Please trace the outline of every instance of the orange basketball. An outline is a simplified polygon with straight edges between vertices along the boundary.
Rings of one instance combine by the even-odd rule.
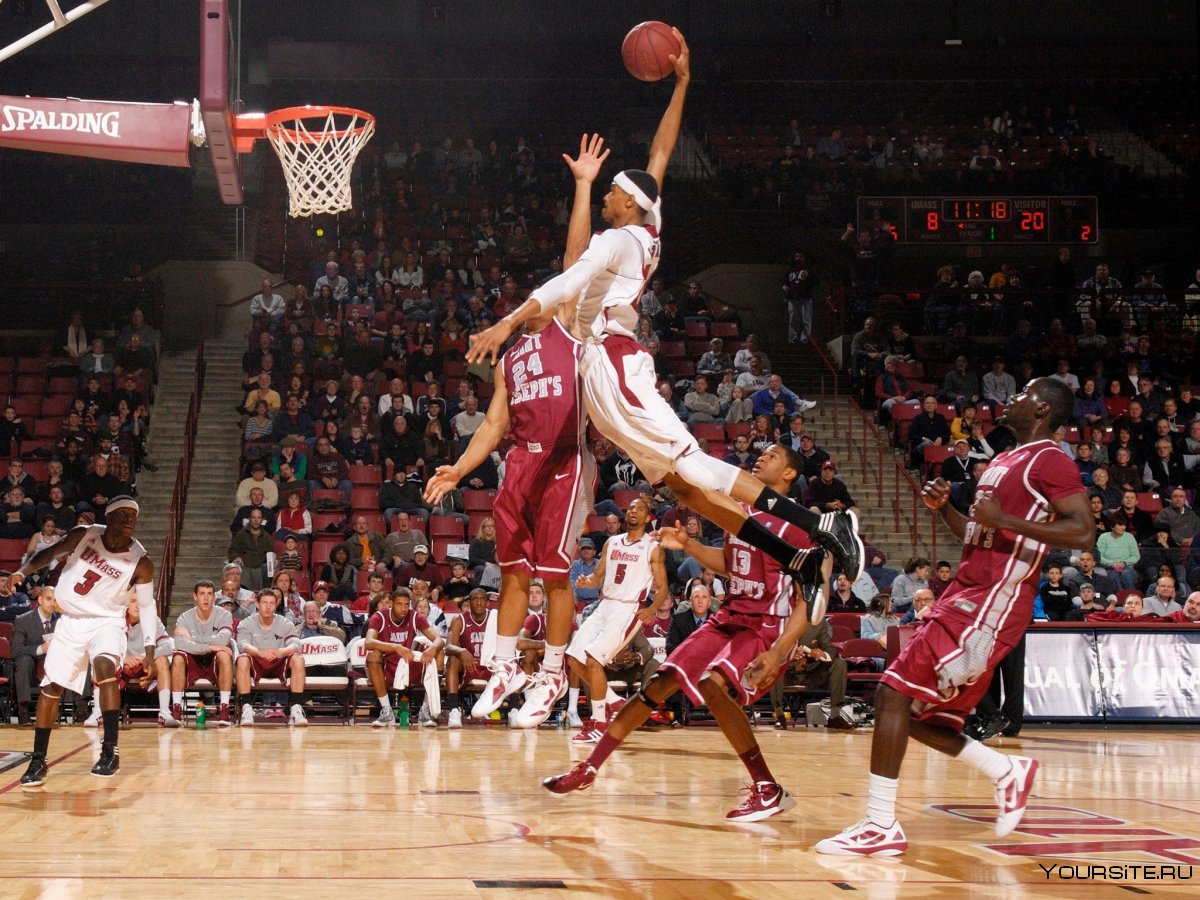
[[[675,70],[668,56],[680,54],[681,48],[669,25],[658,21],[648,21],[635,26],[626,36],[622,45],[622,59],[627,70],[637,79],[649,82],[661,80]]]

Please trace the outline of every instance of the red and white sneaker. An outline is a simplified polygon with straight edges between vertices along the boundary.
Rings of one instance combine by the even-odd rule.
[[[471,717],[477,719],[487,719],[493,711],[499,709],[505,699],[525,686],[527,677],[517,661],[514,659],[498,660],[495,664],[486,686],[472,708]]]
[[[538,728],[548,717],[554,706],[568,689],[568,677],[565,670],[553,673],[542,670],[535,674],[529,681],[529,685],[526,690],[524,702],[511,721],[513,728]]]
[[[543,780],[543,786],[552,793],[563,794],[575,791],[585,790],[593,784],[597,776],[597,769],[584,759],[566,774],[549,777]]]
[[[622,698],[608,704],[606,712],[608,722],[614,721],[617,715],[629,700]]]
[[[756,822],[788,811],[796,806],[796,801],[786,790],[776,783],[770,782],[757,782],[746,786],[743,790],[748,795],[742,803],[727,813],[726,820],[742,822]]]
[[[1014,830],[1023,816],[1039,766],[1038,762],[1033,758],[1011,757],[1012,768],[1008,774],[995,782],[996,799],[999,810],[995,826],[995,834],[1000,837],[1006,836]]]
[[[570,739],[573,744],[594,744],[598,742],[603,735],[605,730],[604,725],[590,718],[583,719],[583,726],[581,730]]]
[[[158,717],[158,723],[159,727],[170,728],[179,728],[181,724],[180,720],[174,717],[170,713],[164,714],[160,713]]]
[[[220,704],[220,705],[217,723],[219,727],[231,727],[232,725],[229,708],[229,704],[225,703]]]
[[[907,848],[908,844],[903,830],[898,821],[887,827],[881,827],[866,818],[836,835],[818,842],[815,846],[816,851],[821,854],[844,856],[896,856],[902,854]]]
[[[172,711],[172,716],[177,722],[184,723],[184,709],[182,704],[173,704]]]

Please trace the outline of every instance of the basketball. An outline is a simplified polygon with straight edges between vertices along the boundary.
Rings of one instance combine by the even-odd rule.
[[[669,57],[680,53],[681,48],[669,25],[658,21],[648,21],[635,26],[626,36],[622,45],[622,59],[627,70],[637,79],[648,82],[659,81],[675,71]]]

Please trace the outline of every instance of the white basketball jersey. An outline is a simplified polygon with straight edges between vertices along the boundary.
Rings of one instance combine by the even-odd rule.
[[[123,618],[126,611],[126,603],[134,572],[146,550],[136,539],[123,552],[113,553],[105,548],[101,539],[107,529],[102,525],[92,525],[75,549],[64,562],[56,587],[56,600],[63,611],[70,615],[89,617]]]
[[[646,284],[657,267],[661,253],[661,243],[655,228],[644,225],[630,225],[622,228],[609,229],[594,236],[583,256],[596,264],[599,270],[586,287],[580,300],[577,314],[579,336],[599,338],[607,334],[634,336],[639,316],[638,302]]]
[[[647,597],[653,587],[652,554],[657,544],[648,534],[636,541],[629,542],[626,534],[610,537],[604,546],[605,574],[601,595],[604,600],[613,600],[625,603],[639,603]]]

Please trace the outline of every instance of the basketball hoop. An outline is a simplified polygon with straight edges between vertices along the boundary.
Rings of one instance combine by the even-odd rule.
[[[354,108],[312,105],[275,110],[263,116],[263,133],[273,147],[282,165],[289,195],[289,215],[293,217],[346,211],[352,208],[351,171],[358,154],[375,132],[375,118],[370,114]]]

